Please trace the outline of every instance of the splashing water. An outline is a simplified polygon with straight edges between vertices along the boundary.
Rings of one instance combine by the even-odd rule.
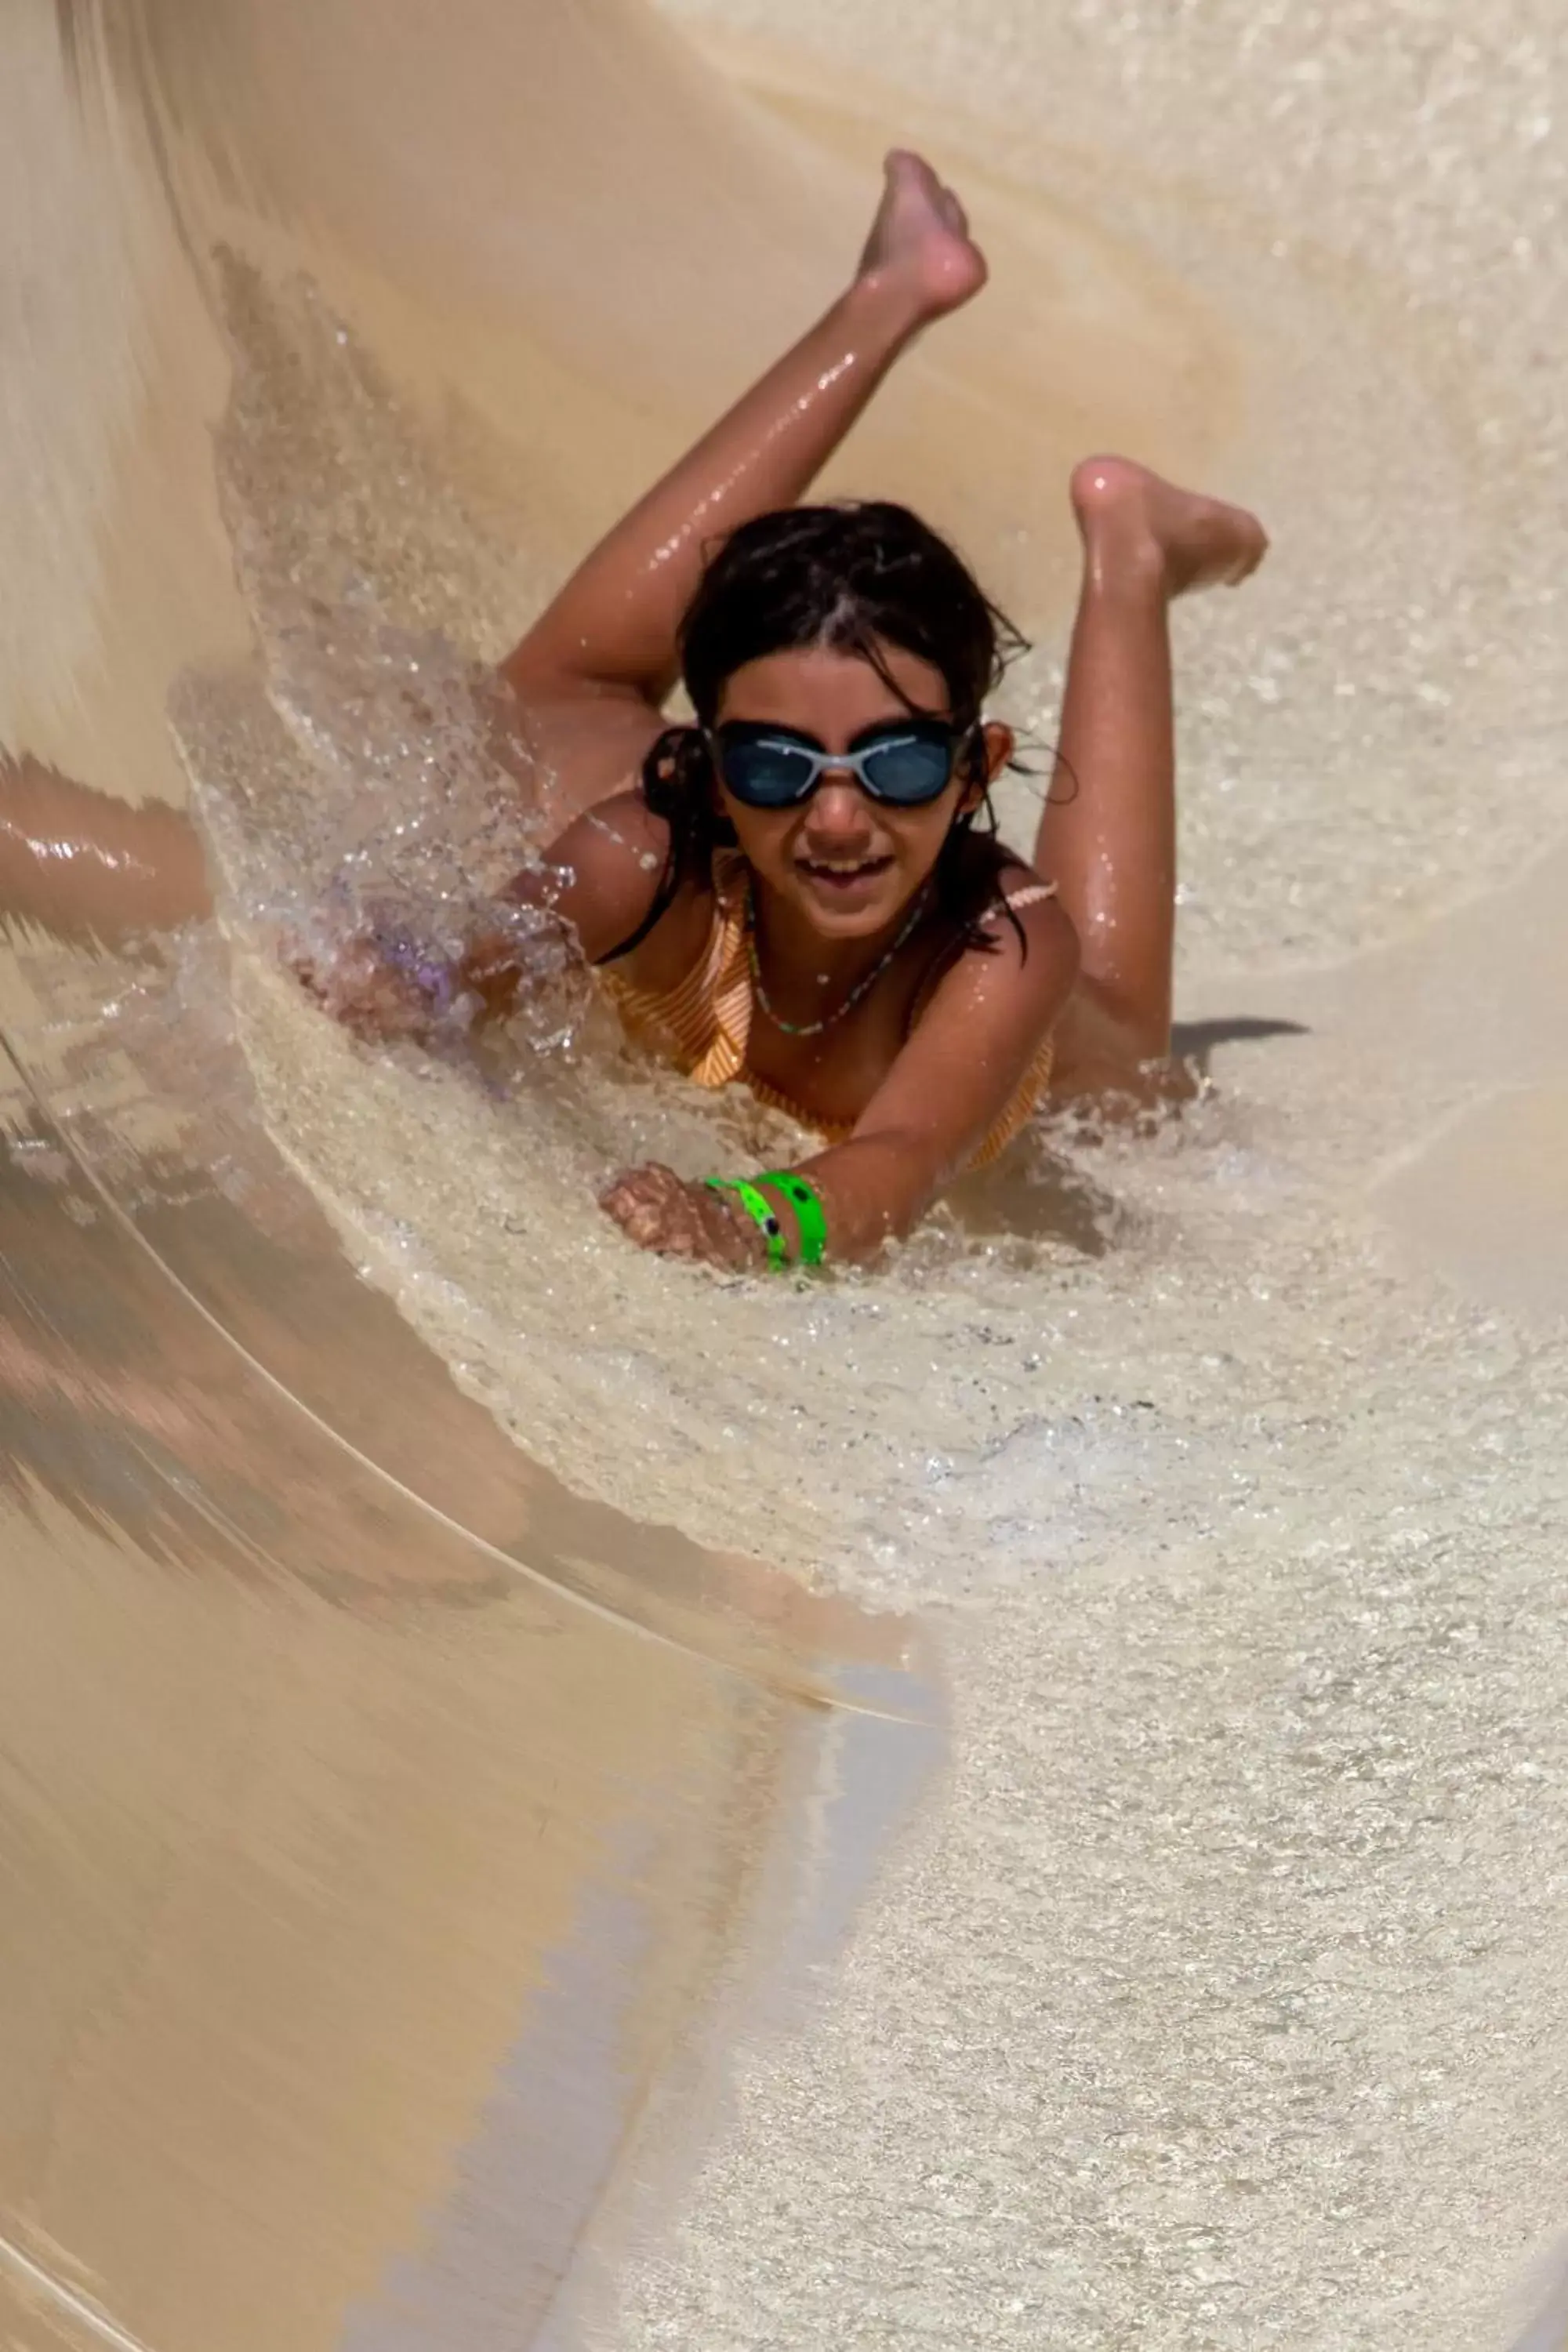
[[[435,1050],[469,1055],[483,1000],[456,970],[476,946],[516,964],[523,979],[509,1018],[489,1027],[479,1059],[492,1086],[522,1082],[532,1056],[572,1054],[590,1016],[592,988],[573,933],[550,903],[564,877],[541,865],[542,779],[520,706],[495,671],[416,608],[441,596],[398,597],[400,540],[395,527],[341,535],[342,500],[355,500],[366,420],[379,420],[383,439],[401,436],[395,410],[369,361],[309,283],[297,283],[269,307],[256,275],[229,258],[225,276],[241,365],[220,451],[223,489],[240,580],[261,646],[261,677],[186,678],[171,712],[198,811],[233,897],[231,913],[342,1017],[395,1026],[400,1003]],[[300,377],[331,387],[353,412],[356,441],[351,452],[330,399],[313,414],[281,411],[279,390]],[[427,504],[449,505],[411,441],[383,454],[405,483],[421,474]],[[524,905],[507,887],[527,868],[544,887]],[[279,369],[276,340],[291,334],[298,370]],[[293,494],[275,497],[281,457]]]
[[[237,914],[275,956],[300,973],[340,1017],[395,1020],[400,994],[435,1050],[463,1051],[472,1045],[483,999],[457,969],[479,945],[522,973],[514,1011],[487,1032],[482,1062],[494,1081],[526,1072],[529,1055],[572,1053],[590,1012],[591,984],[572,930],[548,902],[520,904],[507,888],[525,869],[558,890],[565,874],[542,866],[527,793],[532,759],[514,706],[493,675],[434,631],[416,635],[388,623],[362,583],[333,610],[316,605],[277,631],[266,700],[287,732],[299,768],[289,824],[280,830],[276,804],[258,819],[250,793],[255,766],[242,770],[238,793],[226,788],[223,752],[203,754],[203,725],[221,698],[196,683],[185,688],[176,719],[196,802],[235,894]]]

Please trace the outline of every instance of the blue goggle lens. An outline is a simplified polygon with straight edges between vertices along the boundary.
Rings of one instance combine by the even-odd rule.
[[[870,748],[862,755],[861,777],[874,795],[894,804],[916,805],[937,798],[946,788],[952,772],[954,751],[952,738],[919,735],[897,739]]]
[[[804,748],[778,740],[744,740],[721,742],[721,771],[725,783],[735,798],[746,804],[762,808],[784,807],[807,797],[816,781],[817,768],[814,755]]]

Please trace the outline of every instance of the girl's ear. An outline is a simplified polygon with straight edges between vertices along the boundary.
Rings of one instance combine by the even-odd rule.
[[[984,747],[984,776],[987,786],[995,781],[1013,759],[1016,747],[1016,738],[1011,729],[998,722],[986,722],[980,731],[980,741]]]
[[[723,822],[718,775],[708,740],[700,729],[685,724],[669,727],[656,740],[646,758],[642,772],[642,794],[651,812],[679,826],[689,825],[695,813],[706,811],[715,822]]]
[[[1011,761],[1016,745],[1013,730],[996,722],[987,722],[976,730],[966,748],[963,761],[964,788],[960,805],[961,814],[969,814],[980,806],[990,785]]]

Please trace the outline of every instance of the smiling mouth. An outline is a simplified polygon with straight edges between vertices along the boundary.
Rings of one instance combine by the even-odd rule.
[[[841,863],[799,858],[795,861],[798,870],[814,884],[831,889],[842,889],[873,881],[889,870],[895,862],[890,856]]]

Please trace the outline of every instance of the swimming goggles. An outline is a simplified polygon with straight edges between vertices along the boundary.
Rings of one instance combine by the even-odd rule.
[[[934,803],[952,782],[957,753],[966,733],[942,720],[915,718],[870,730],[845,752],[828,751],[814,739],[788,729],[742,721],[726,722],[708,736],[721,782],[735,800],[751,808],[772,810],[797,806],[810,798],[826,772],[851,775],[874,802],[910,809]]]

